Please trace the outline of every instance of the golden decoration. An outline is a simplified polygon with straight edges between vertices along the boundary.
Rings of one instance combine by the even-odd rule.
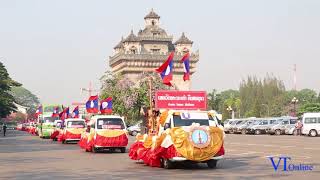
[[[86,130],[83,128],[70,128],[65,130],[73,134],[81,134]]]
[[[121,130],[108,130],[104,131],[97,131],[97,134],[104,137],[117,137],[126,133],[125,131]]]
[[[206,161],[212,158],[220,149],[223,143],[223,134],[222,130],[216,127],[209,127],[210,142],[208,146],[203,148],[198,148],[193,145],[190,141],[189,136],[191,132],[187,132],[185,131],[180,127],[176,127],[171,129],[170,133],[172,141],[176,149],[181,155],[189,160],[196,161]]]

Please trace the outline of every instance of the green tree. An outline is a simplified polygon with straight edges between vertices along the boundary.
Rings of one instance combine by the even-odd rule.
[[[168,87],[162,84],[161,80],[158,74],[152,73],[143,73],[138,77],[139,81],[135,84],[125,77],[121,75],[114,75],[110,72],[106,72],[106,74],[101,78],[102,86],[101,98],[103,99],[109,97],[113,97],[113,109],[114,113],[118,114],[125,117],[127,123],[132,124],[137,121],[141,119],[140,115],[140,111],[142,107],[149,107],[149,82],[150,76],[152,79],[152,95],[156,90],[163,89],[168,89]]]
[[[214,89],[209,93],[208,94],[208,110],[219,110],[221,101],[221,97],[219,93],[218,93],[216,89]]]
[[[241,108],[245,117],[253,116],[258,117],[270,115],[271,116],[279,116],[282,114],[285,101],[284,97],[285,93],[285,87],[282,81],[272,76],[268,75],[262,80],[261,80],[254,76],[252,78],[250,75],[247,79],[242,81],[239,88],[241,104]]]
[[[16,86],[21,86],[21,84],[11,79],[5,67],[1,61],[0,64],[0,118],[4,118],[8,116],[11,112],[16,112],[16,108],[14,104],[14,98],[10,93],[11,87]]]
[[[320,103],[307,103],[305,104],[300,106],[298,110],[298,116],[300,116],[304,114],[302,113],[311,112],[320,112]]]
[[[16,103],[23,106],[28,107],[28,111],[27,109],[28,114],[34,114],[40,102],[39,101],[38,97],[33,94],[28,90],[23,87],[12,87],[11,90],[11,94],[12,94],[14,98]]]

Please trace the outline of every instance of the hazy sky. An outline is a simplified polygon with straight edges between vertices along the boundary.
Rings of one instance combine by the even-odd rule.
[[[99,88],[99,79],[108,68],[108,57],[112,54],[113,48],[123,36],[127,36],[133,27],[135,33],[144,26],[144,16],[153,8],[161,17],[161,26],[170,34],[178,38],[184,30],[187,36],[194,41],[194,50],[200,49],[200,60],[198,64],[197,71],[192,77],[193,88],[198,90],[202,89],[207,90],[213,89],[224,90],[230,88],[237,89],[241,79],[249,75],[256,75],[262,78],[267,73],[271,73],[283,80],[288,90],[293,87],[293,64],[297,64],[297,71],[298,88],[309,88],[319,91],[320,87],[320,79],[318,75],[320,71],[320,0],[223,0],[193,1],[163,0],[159,1],[145,0],[110,1],[104,0],[15,0],[0,0],[0,61],[4,63],[12,77],[34,93],[45,103],[62,103],[69,104],[75,101],[80,101],[87,98],[86,94],[80,94],[80,87],[87,87],[91,79],[95,83],[95,88]]]

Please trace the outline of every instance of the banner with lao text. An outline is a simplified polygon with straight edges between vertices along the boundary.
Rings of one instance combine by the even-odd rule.
[[[206,110],[207,108],[207,95],[205,91],[176,91],[160,90],[155,92],[155,108],[158,109],[163,109],[194,110]]]

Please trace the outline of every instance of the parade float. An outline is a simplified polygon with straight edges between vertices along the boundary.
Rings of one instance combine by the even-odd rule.
[[[85,133],[85,120],[81,119],[75,119],[69,118],[71,119],[65,119],[64,122],[64,127],[61,131],[57,137],[58,141],[62,142],[63,144],[66,143],[66,144],[70,142],[77,142],[81,139],[81,135],[84,131]]]
[[[54,140],[52,141],[56,141],[58,140],[58,136],[62,133],[63,129],[62,130],[63,126],[62,125],[63,121],[59,119],[60,120],[55,120],[54,123],[54,130],[50,137],[50,139]]]
[[[114,115],[93,115],[89,123],[89,127],[85,133],[83,133],[79,144],[80,147],[88,152],[92,152],[94,153],[100,151],[109,150],[113,152],[118,148],[122,153],[126,153],[126,147],[128,144],[128,136],[125,123],[122,117]]]
[[[38,118],[37,128],[37,132],[39,136],[39,137],[44,138],[50,138],[50,137],[54,130],[54,121],[58,119],[58,117],[52,117],[52,113],[45,112],[45,113],[39,115]]]
[[[125,122],[123,117],[116,115],[112,115],[112,99],[113,98],[109,97],[100,101],[100,109],[99,107],[98,96],[91,96],[86,103],[86,111],[91,114],[90,120],[88,124],[86,132],[83,133],[79,142],[79,146],[84,149],[88,152],[92,152],[94,153],[100,151],[108,150],[112,152],[118,149],[123,153],[126,152],[126,147],[128,144],[128,135]]]
[[[30,134],[35,135],[36,135],[36,126],[34,122],[29,122],[27,126],[27,130]]]
[[[222,126],[220,124],[215,111],[198,111],[202,109],[206,110],[206,96],[205,92],[193,91],[157,91],[155,98],[155,107],[153,110],[152,105],[148,114],[149,129],[147,133],[143,135],[139,134],[136,136],[136,140],[131,146],[129,152],[129,157],[133,160],[138,160],[142,161],[147,165],[155,167],[161,167],[169,169],[174,167],[175,163],[180,162],[205,163],[211,168],[215,168],[218,160],[222,159],[225,153],[223,144],[224,142],[224,134]]]

